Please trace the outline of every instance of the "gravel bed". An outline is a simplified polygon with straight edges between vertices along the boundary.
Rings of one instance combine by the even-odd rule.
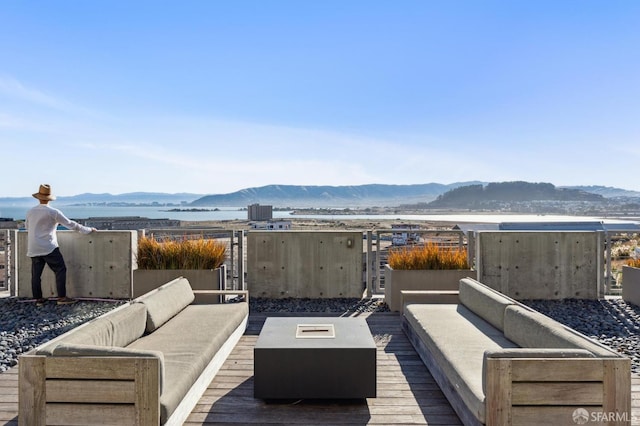
[[[80,301],[75,304],[58,306],[52,300],[40,308],[29,302],[14,298],[0,298],[0,373],[16,365],[18,355],[30,350],[79,325],[111,310],[125,302]],[[571,299],[560,301],[526,300],[523,303],[580,332],[599,341],[616,351],[631,358],[633,374],[640,374],[640,309],[618,298],[598,301]],[[279,299],[249,298],[250,312],[274,313],[281,312],[314,312],[337,313],[349,315],[370,312],[390,312],[383,299],[364,299],[350,298],[328,299]]]
[[[276,313],[281,312],[315,312],[338,313],[350,314],[370,312],[389,312],[389,309],[383,299],[334,298],[330,299],[310,298],[290,298],[278,299],[256,298],[250,298],[249,302],[250,312]]]
[[[0,373],[5,371],[17,364],[17,359],[19,355],[30,350],[79,325],[113,309],[124,302],[110,302],[80,301],[71,305],[57,305],[53,300],[38,308],[35,303],[13,298],[0,298]]]

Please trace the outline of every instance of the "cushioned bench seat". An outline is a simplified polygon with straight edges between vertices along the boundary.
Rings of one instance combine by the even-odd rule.
[[[565,424],[573,420],[566,414],[573,412],[576,406],[588,406],[591,411],[630,413],[630,360],[595,341],[512,299],[472,279],[460,280],[458,304],[442,303],[441,297],[434,297],[434,303],[428,303],[434,292],[420,296],[421,303],[408,303],[404,306],[402,326],[409,339],[465,425],[537,424],[543,419],[548,424]],[[412,293],[408,299],[417,300]]]
[[[161,420],[163,424],[179,404],[192,385],[205,369],[210,361],[235,330],[237,326],[248,314],[248,307],[247,303],[218,305],[213,310],[207,305],[190,305],[151,334],[141,337],[127,347],[142,350],[158,350],[164,355],[164,381],[171,386],[165,386],[160,397],[161,411]],[[183,334],[188,334],[188,338],[180,338]]]
[[[413,304],[407,306],[405,312],[406,320],[414,329],[445,375],[449,378],[451,385],[457,389],[461,398],[478,419],[484,422],[485,416],[485,398],[481,373],[483,366],[483,355],[486,350],[494,350],[519,347],[504,337],[503,333],[462,305],[436,304]]]
[[[193,292],[187,279],[178,278],[100,317],[80,326],[20,357],[20,375],[19,425],[42,424],[52,422],[56,424],[157,424],[178,425],[182,424],[245,330],[249,312],[247,292],[205,290]],[[213,294],[243,294],[246,301],[237,303],[204,303]],[[101,412],[98,418],[90,413]]]

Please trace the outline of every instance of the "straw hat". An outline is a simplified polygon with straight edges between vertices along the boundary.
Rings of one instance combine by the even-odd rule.
[[[38,199],[51,201],[56,199],[56,197],[55,196],[51,194],[51,189],[50,185],[46,184],[41,184],[39,188],[39,192],[37,193],[32,194],[32,196]]]

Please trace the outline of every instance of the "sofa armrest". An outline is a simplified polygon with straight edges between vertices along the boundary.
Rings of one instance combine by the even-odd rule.
[[[68,344],[62,343],[55,347],[52,352],[52,356],[57,357],[106,357],[110,358],[117,357],[142,357],[146,358],[151,357],[159,359],[160,383],[160,393],[162,395],[165,375],[164,360],[164,355],[161,351],[136,349],[124,347],[102,346],[96,345]]]
[[[459,304],[459,292],[456,290],[401,290],[400,294],[401,304],[401,308],[400,313],[402,313],[406,304],[414,303],[423,304]]]
[[[577,407],[586,407],[593,412],[606,413],[618,413],[619,421],[610,424],[630,424],[631,414],[631,386],[630,359],[621,357],[617,358],[561,357],[534,357],[532,352],[531,357],[487,356],[483,380],[486,382],[486,425],[495,425],[538,423],[542,418],[546,424],[566,424],[571,422],[573,413]],[[540,348],[531,350],[539,352]]]
[[[249,294],[248,290],[193,290],[195,297],[194,304],[220,303],[224,303],[227,296],[234,296],[234,295],[242,297],[247,303],[249,299]]]
[[[160,360],[155,357],[97,357],[22,355],[19,362],[19,425],[42,425],[53,421],[57,424],[106,424],[157,425],[160,421]]]
[[[499,350],[488,350],[484,352],[485,364],[487,359],[492,358],[595,358],[595,355],[591,352],[585,349],[561,348],[506,348]]]

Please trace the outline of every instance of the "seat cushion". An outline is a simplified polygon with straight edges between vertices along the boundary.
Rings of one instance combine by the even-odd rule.
[[[459,290],[459,294],[460,302],[477,315],[484,319],[496,328],[502,331],[504,328],[504,312],[506,307],[517,302],[512,299],[471,278],[460,279]]]
[[[181,277],[167,283],[148,293],[136,299],[135,301],[145,305],[147,309],[147,318],[145,332],[152,333],[177,314],[196,299],[191,287],[187,279]]]
[[[522,347],[528,348],[585,349],[600,357],[615,357],[619,355],[598,343],[543,314],[523,306],[514,305],[507,308],[505,312],[505,336]]]
[[[144,336],[131,344],[129,348],[161,351],[164,355],[165,375],[165,387],[160,399],[161,407],[161,421],[165,422],[182,400],[193,384],[217,352],[229,337],[248,315],[248,306],[246,302],[238,303],[207,305],[190,305],[151,334]]]
[[[405,316],[409,325],[426,346],[450,383],[458,392],[461,398],[472,413],[484,424],[485,418],[485,400],[482,374],[484,354],[488,349],[494,351],[506,348],[514,348],[518,345],[504,337],[502,332],[472,312],[463,305],[451,304],[410,304],[405,306]]]

